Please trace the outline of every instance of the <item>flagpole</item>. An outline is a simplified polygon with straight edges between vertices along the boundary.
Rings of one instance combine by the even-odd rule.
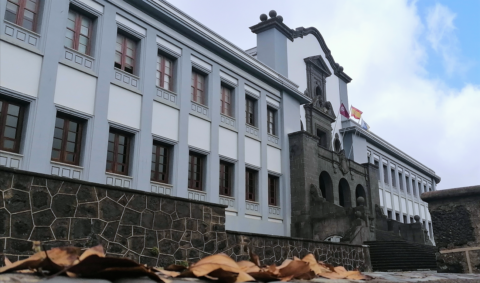
[[[352,142],[350,151],[349,152],[348,159],[350,159],[351,152],[353,151],[353,135],[352,137],[352,141],[350,142]],[[354,135],[356,136],[357,129],[355,126],[355,130]]]
[[[335,124],[332,137],[332,149],[334,149],[334,136],[336,128],[337,123],[335,123]],[[338,116],[340,113],[341,106],[343,103],[341,100],[340,103],[336,117],[338,117]],[[343,144],[343,138],[342,140],[342,146]],[[341,119],[340,122],[341,124]]]

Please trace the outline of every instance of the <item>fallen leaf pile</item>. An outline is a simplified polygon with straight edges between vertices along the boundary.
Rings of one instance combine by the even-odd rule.
[[[43,276],[53,277],[57,275],[65,275],[69,277],[77,277],[115,280],[121,278],[130,278],[146,276],[155,281],[168,283],[170,281],[163,279],[150,269],[127,258],[122,258],[106,257],[102,246],[100,245],[86,250],[82,253],[81,249],[73,247],[52,248],[51,250],[38,252],[26,259],[12,263],[5,256],[5,266],[0,268],[0,273],[12,272],[33,273]]]
[[[235,283],[251,281],[259,281],[263,282],[278,281],[289,281],[293,279],[298,279],[309,280],[319,276],[324,278],[335,279],[370,280],[372,277],[361,274],[360,271],[347,271],[344,267],[340,266],[335,267],[331,265],[321,262],[317,262],[313,254],[309,254],[302,259],[297,258],[285,260],[280,266],[273,265],[265,266],[261,266],[258,256],[251,254],[251,260],[236,262],[225,254],[216,254],[202,259],[196,263],[187,267],[176,265],[171,265],[163,269],[155,269],[161,274],[168,277],[181,278],[189,277],[204,278],[218,281],[224,283]]]
[[[334,266],[317,261],[311,253],[302,259],[297,258],[285,260],[280,266],[272,265],[262,266],[257,255],[251,253],[249,261],[236,262],[225,254],[218,254],[206,257],[187,267],[180,265],[171,265],[165,268],[151,268],[126,258],[106,257],[102,245],[82,251],[78,248],[72,247],[54,248],[47,251],[39,251],[27,259],[11,263],[5,256],[5,266],[0,268],[0,273],[12,272],[33,273],[43,276],[53,277],[59,275],[74,277],[114,280],[122,278],[148,277],[156,282],[171,283],[168,277],[177,278],[199,278],[216,281],[220,283],[234,283],[254,281],[268,282],[273,281],[289,281],[293,279],[309,280],[319,276],[325,278],[336,279],[368,280],[372,278],[362,274],[358,271],[348,271],[342,266],[332,267]]]

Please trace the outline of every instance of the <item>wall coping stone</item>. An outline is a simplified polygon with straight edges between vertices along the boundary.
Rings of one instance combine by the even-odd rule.
[[[421,195],[421,199],[426,202],[428,202],[446,199],[451,200],[451,198],[455,198],[475,196],[480,196],[480,185],[476,185],[478,186],[474,186],[455,188],[449,189],[422,193]]]
[[[309,239],[293,237],[264,234],[253,233],[236,231],[228,230],[226,230],[227,234],[231,234],[247,236],[255,237],[272,238],[286,240],[300,241],[325,244],[331,245],[329,244],[335,245],[353,247],[363,248],[367,248],[370,246],[366,245],[356,245],[344,243],[335,242],[321,241]]]
[[[218,207],[225,208],[229,206],[220,204],[189,199],[185,198],[178,197],[160,194],[139,190],[135,189],[131,189],[104,184],[91,182],[82,180],[74,179],[52,175],[39,173],[35,172],[16,169],[5,167],[0,167],[0,171],[10,172],[16,174],[22,174],[29,175],[34,177],[38,177],[52,179],[67,182],[74,182],[78,184],[96,187],[103,188],[110,190],[114,190],[126,192],[130,193],[141,194],[148,196],[152,196],[175,200],[188,202]]]

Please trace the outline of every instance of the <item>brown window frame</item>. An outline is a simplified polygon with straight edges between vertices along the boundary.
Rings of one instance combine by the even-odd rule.
[[[246,168],[245,173],[245,194],[246,200],[255,202],[256,200],[257,185],[258,171],[256,171],[252,169]],[[250,183],[252,182],[253,184]]]
[[[62,136],[61,143],[60,154],[59,158],[53,158],[53,151],[57,150],[54,149],[52,143],[52,153],[51,160],[54,161],[69,164],[75,165],[79,165],[81,156],[81,146],[83,131],[83,127],[84,121],[78,118],[72,117],[68,115],[61,113],[57,113],[56,118],[57,119],[59,118],[65,120],[63,121]],[[76,122],[78,127],[76,132],[75,147],[74,152],[67,151],[67,148],[69,129],[70,122]],[[67,160],[68,153],[73,153],[76,157],[73,162]],[[55,119],[55,124],[54,128],[57,130],[56,121]],[[56,138],[54,133],[53,140],[53,144]]]
[[[230,196],[232,195],[233,187],[233,174],[232,176],[233,169],[233,165],[230,163],[224,161],[220,161],[219,188],[219,194],[222,195],[226,196]]]
[[[17,4],[9,0],[7,0],[7,6],[9,2],[13,5],[18,6],[16,17],[14,24],[21,26],[24,28],[33,32],[36,32],[37,27],[38,13],[39,8],[41,0],[37,0],[35,5],[35,9],[34,11],[29,9],[27,9],[26,4],[28,0],[18,0],[19,3]],[[27,10],[34,14],[33,19],[32,25],[32,29],[23,26],[23,25],[25,10]],[[7,10],[4,12],[7,13]]]
[[[273,206],[277,206],[278,204],[279,177],[271,175],[268,175],[268,204]]]
[[[255,126],[256,118],[255,111],[255,106],[256,102],[254,99],[247,97],[246,96],[245,103],[246,121],[246,123],[252,126]]]
[[[114,66],[119,69],[131,74],[135,74],[136,68],[135,66],[136,62],[136,58],[137,47],[138,41],[131,37],[121,32],[117,32],[117,37],[116,39],[117,41],[119,36],[123,38],[121,47],[121,51],[115,50],[116,53],[120,53],[120,62],[117,62],[115,57],[115,59]],[[127,53],[127,43],[128,41],[132,42],[134,48],[132,54],[132,56],[129,56],[125,53]],[[131,67],[131,71],[126,69],[126,57],[129,57],[132,61]],[[118,43],[116,40],[116,45]]]
[[[233,117],[232,112],[232,89],[229,88],[222,85],[221,88],[221,104],[220,106],[221,114]]]
[[[151,171],[151,180],[157,182],[165,183],[169,183],[169,179],[171,155],[171,146],[158,142],[153,142],[152,147],[152,164],[155,169]],[[161,154],[160,154],[162,147],[164,150],[164,161],[162,164],[160,161]],[[164,171],[160,173],[159,169],[160,165],[164,165]],[[162,174],[165,178],[159,178]],[[153,156],[155,156],[155,160],[153,160]],[[154,151],[154,146],[156,147]]]
[[[17,153],[19,153],[21,142],[24,118],[25,105],[5,98],[0,98],[1,107],[0,118],[0,150]],[[6,129],[7,125],[8,111],[8,105],[13,105],[19,107],[19,111],[18,116],[16,116],[17,120],[15,138],[10,138],[5,136]],[[5,140],[9,140],[14,142],[14,146],[12,150],[12,148],[7,148],[3,145]]]
[[[191,152],[190,151],[189,158],[189,166],[188,183],[188,187],[189,189],[202,191],[204,183],[203,185],[204,178],[203,174],[204,166],[204,156]],[[192,178],[192,172],[198,172],[195,174],[199,174],[199,179],[197,180]],[[194,158],[197,158],[197,164],[193,163]]]
[[[275,135],[276,135],[276,121],[275,123],[276,113],[277,112],[275,109],[268,107],[267,108],[267,130],[268,134]]]
[[[76,14],[75,17],[74,29],[73,30],[67,26],[66,28],[74,33],[73,47],[70,47],[73,49],[81,53],[82,53],[79,49],[80,41],[80,37],[81,35],[87,37],[87,39],[86,52],[83,54],[90,55],[91,53],[91,41],[93,25],[93,21],[91,18],[80,12],[75,9],[70,8],[68,12],[68,13],[72,12]],[[82,20],[83,19],[84,19],[88,21],[89,25],[88,31],[88,35],[81,34]],[[69,20],[68,18],[67,21]]]
[[[205,91],[206,87],[205,86],[206,76],[200,73],[195,70],[192,70],[192,75],[191,96],[191,100],[195,102],[200,104],[205,105]],[[198,79],[199,77],[203,78],[203,89],[199,88],[198,87]],[[199,96],[197,91],[201,91],[201,95]]]
[[[174,69],[174,60],[173,60],[169,57],[165,56],[161,54],[157,54],[157,76],[158,74],[157,82],[157,86],[166,89],[170,91],[173,91],[173,83],[174,77],[173,73]],[[170,63],[170,74],[166,74],[165,71],[165,61],[169,61]],[[164,87],[165,81],[165,76],[169,77],[169,87],[167,88]]]
[[[110,128],[109,133],[109,137],[111,133],[115,135],[114,141],[113,156],[112,162],[108,160],[108,152],[110,152],[107,146],[107,158],[106,165],[107,167],[109,162],[112,163],[111,169],[106,169],[106,172],[123,175],[128,175],[129,170],[130,152],[131,141],[132,135],[128,133],[112,128]],[[118,152],[118,145],[120,135],[125,136],[125,146],[124,144],[125,150],[124,154],[125,156],[125,163],[121,163],[117,162]],[[124,172],[118,171],[117,168],[118,165],[124,165]],[[110,137],[107,142],[110,143]]]

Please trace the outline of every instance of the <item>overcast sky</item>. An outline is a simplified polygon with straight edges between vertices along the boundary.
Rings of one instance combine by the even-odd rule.
[[[372,131],[435,171],[443,179],[437,188],[442,189],[480,184],[480,110],[480,0],[423,0],[417,1],[385,0],[255,0],[170,0],[171,3],[225,38],[242,48],[247,49],[256,45],[256,36],[247,28],[259,22],[259,15],[274,9],[284,18],[284,23],[291,28],[314,26],[321,32],[335,60],[353,80],[348,86],[350,104],[362,110],[364,119],[371,127]]]

